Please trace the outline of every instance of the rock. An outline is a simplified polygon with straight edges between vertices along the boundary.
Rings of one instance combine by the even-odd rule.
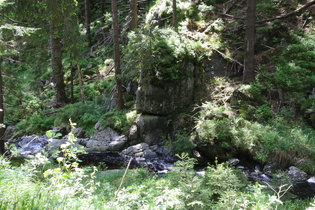
[[[52,154],[54,151],[59,150],[60,150],[60,146],[66,142],[67,140],[66,138],[58,139],[52,138],[48,140],[48,142],[47,149],[49,154]]]
[[[140,143],[139,138],[139,133],[137,125],[134,125],[130,128],[128,137],[130,145],[134,145]]]
[[[237,166],[239,164],[240,160],[236,158],[231,158],[230,160],[229,158],[229,163],[233,166]]]
[[[307,180],[307,174],[296,167],[292,166],[289,169],[288,174],[289,178],[292,183],[303,182]]]
[[[184,77],[184,76],[175,81],[170,82],[164,81],[159,81],[157,84],[153,78],[149,82],[147,78],[152,78],[149,71],[147,72],[142,72],[142,78],[144,78],[140,80],[140,85],[138,88],[136,100],[136,106],[137,112],[146,114],[166,116],[175,112],[192,104],[193,104],[194,94],[194,78],[189,76]],[[192,76],[195,68],[192,63],[187,63],[183,65],[182,71]]]
[[[208,75],[215,76],[226,76],[229,74],[235,74],[239,72],[230,72],[230,68],[228,68],[228,64],[226,60],[220,54],[216,53],[215,53],[211,56],[211,60],[204,60],[204,63],[205,71]]]
[[[148,144],[149,145],[154,145],[161,144],[164,138],[171,132],[172,124],[170,120],[169,121],[166,117],[158,116],[146,115],[142,115],[137,119],[137,124],[139,131],[140,138],[140,142],[144,142]]]
[[[30,135],[32,136],[23,136],[16,139],[13,139],[8,142],[9,145],[14,144],[19,150],[19,154],[20,154],[24,157],[29,157],[33,156],[38,153],[39,153],[45,149],[48,143],[48,137],[44,136]]]
[[[124,135],[122,136],[120,136],[112,140],[109,144],[109,150],[112,151],[121,151],[127,143],[128,141],[127,137]]]
[[[74,128],[72,131],[73,135],[77,138],[85,138],[85,131],[84,133],[83,128]]]
[[[153,151],[150,148],[148,144],[144,143],[142,143],[135,145],[131,146],[121,152],[124,154],[130,156],[141,157],[148,158],[152,158],[157,157],[157,154]]]
[[[263,171],[266,175],[271,176],[275,173],[278,168],[276,163],[274,162],[269,162],[264,166]]]
[[[100,131],[104,130],[104,126],[102,125],[102,121],[100,120],[95,124],[94,129],[95,133]]]
[[[4,141],[8,141],[13,135],[16,130],[16,127],[12,125],[10,125],[6,127],[4,134],[2,138]]]
[[[102,131],[98,124],[97,126],[96,124],[96,129],[94,130],[98,131],[92,136],[90,140],[86,141],[86,151],[119,151],[123,149],[126,144],[127,144],[128,140],[126,136],[121,136],[115,131],[109,127],[104,128]]]
[[[107,145],[110,144],[106,141],[89,140],[88,139],[86,146],[86,150],[87,152],[92,151],[107,151],[109,150],[109,146]]]

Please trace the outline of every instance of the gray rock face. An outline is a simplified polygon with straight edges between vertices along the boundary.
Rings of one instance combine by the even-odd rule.
[[[129,133],[128,138],[130,142],[130,145],[134,145],[138,143],[140,143],[139,136],[139,132],[138,127],[137,125],[133,125],[129,130]]]
[[[86,142],[86,150],[89,151],[119,151],[123,149],[126,144],[127,144],[128,140],[126,136],[120,136],[117,132],[112,129],[108,127],[102,130],[101,128],[97,127],[97,131],[94,136],[90,137],[92,138]]]
[[[140,138],[140,142],[144,142],[151,146],[152,145],[159,144],[161,143],[163,138],[165,138],[171,129],[172,125],[171,121],[169,120],[165,117],[148,115],[141,115],[138,119],[137,124],[139,131]]]
[[[181,109],[193,103],[194,91],[194,78],[191,76],[183,77],[173,82],[165,82],[161,81],[157,85],[154,80],[148,81],[146,80],[151,76],[146,76],[144,71],[142,77],[144,81],[140,81],[140,85],[137,92],[136,102],[136,106],[137,112],[142,113],[154,115],[160,115],[165,116],[173,113],[179,109]],[[191,62],[187,64],[183,65],[183,71],[189,75],[193,75],[195,67]]]
[[[291,182],[294,183],[303,182],[307,180],[307,174],[296,167],[292,166],[289,168],[288,175],[289,177]]]

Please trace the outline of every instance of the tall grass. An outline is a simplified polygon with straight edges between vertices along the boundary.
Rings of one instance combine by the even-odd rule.
[[[244,180],[243,174],[224,163],[209,166],[205,172],[205,176],[196,175],[192,168],[194,160],[185,155],[181,155],[182,160],[176,163],[176,170],[166,175],[151,175],[146,168],[131,170],[127,172],[120,190],[115,198],[115,194],[120,184],[125,170],[105,171],[97,171],[94,167],[78,168],[67,173],[60,171],[60,165],[51,163],[42,156],[38,156],[37,165],[29,162],[15,168],[8,160],[2,157],[0,159],[0,209],[19,209],[23,210],[34,209],[52,209],[57,210],[65,209],[70,210],[85,209],[225,209],[305,209],[311,205],[312,200],[305,201],[284,199],[279,201],[275,192],[268,190],[267,186],[256,183],[250,183]],[[46,171],[54,172],[48,176]]]

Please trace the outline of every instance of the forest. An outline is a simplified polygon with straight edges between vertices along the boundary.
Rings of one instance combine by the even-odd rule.
[[[315,0],[27,0],[0,0],[0,209],[70,209],[276,209],[315,209],[315,116]]]

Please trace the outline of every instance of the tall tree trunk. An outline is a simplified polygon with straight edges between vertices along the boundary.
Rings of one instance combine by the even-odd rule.
[[[2,70],[2,58],[0,55],[0,110],[0,124],[4,125],[4,104],[3,87]],[[4,132],[5,131],[3,126],[0,125],[0,154],[4,154],[5,150],[5,148],[4,143],[5,143],[3,138]]]
[[[90,16],[90,0],[85,0],[85,18],[86,34],[86,38],[88,45],[88,49],[90,50],[92,46],[91,37],[90,25],[91,21]]]
[[[80,87],[81,101],[84,105],[85,103],[85,97],[83,83],[83,78],[81,68],[79,63],[79,61],[77,65],[78,73],[79,85]]]
[[[117,94],[117,110],[120,110],[124,108],[123,94],[122,89],[122,82],[120,64],[120,60],[119,41],[119,32],[118,19],[118,15],[117,0],[112,0],[112,10],[113,26],[113,30],[114,50],[115,70],[115,75]]]
[[[247,84],[255,80],[255,73],[254,56],[254,52],[255,34],[255,30],[256,10],[256,0],[247,0],[247,15],[246,22],[245,43],[245,57],[244,64],[243,84]]]
[[[70,86],[71,84],[70,89],[70,99],[72,104],[73,104],[75,100],[74,97],[74,81],[75,69],[75,65],[74,67],[72,63],[71,62],[70,73],[70,81],[71,79]]]
[[[59,24],[60,23],[53,18],[50,22],[50,37],[51,57],[53,76],[53,80],[55,84],[56,96],[56,105],[58,106],[62,106],[66,104],[68,100],[65,91],[64,75],[62,61],[62,53],[61,38],[57,29],[57,24]]]
[[[176,32],[178,31],[178,27],[177,12],[177,7],[176,0],[173,0],[173,26]]]
[[[100,0],[100,10],[101,16],[104,16],[105,12],[105,0]]]
[[[136,0],[130,0],[130,14],[131,12],[130,17],[131,15],[130,29],[133,30],[137,28],[138,26],[138,1]]]

